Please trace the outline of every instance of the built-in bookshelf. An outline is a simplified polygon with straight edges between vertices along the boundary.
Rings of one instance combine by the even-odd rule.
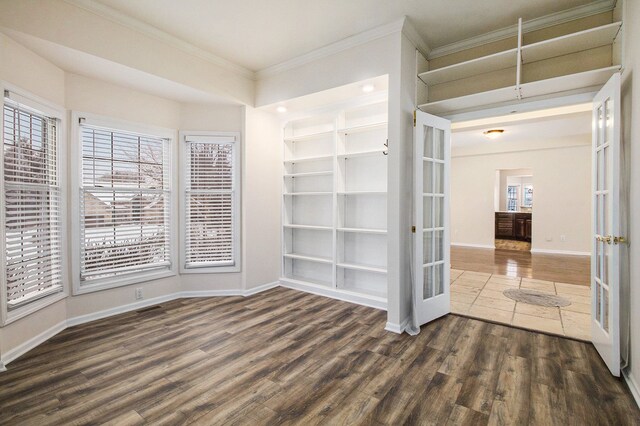
[[[559,36],[528,42],[520,19],[516,47],[444,66],[432,67],[431,61],[427,61],[427,70],[419,73],[418,77],[425,85],[427,89],[419,107],[423,111],[438,115],[446,115],[474,110],[496,105],[515,103],[525,99],[535,99],[560,93],[572,93],[599,88],[616,72],[621,68],[619,57],[613,50],[622,26],[622,22],[612,22],[565,33]],[[567,28],[572,28],[572,24],[567,22]]]
[[[287,123],[284,133],[283,218],[282,282],[288,285],[352,301],[386,307],[387,278],[387,100],[341,110],[334,113],[301,119]]]

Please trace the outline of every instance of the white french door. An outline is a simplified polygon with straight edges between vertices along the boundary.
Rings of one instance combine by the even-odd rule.
[[[418,326],[450,313],[450,251],[449,228],[449,207],[450,191],[449,187],[450,165],[450,148],[451,124],[448,120],[421,112],[416,110],[416,118],[414,138],[414,251],[414,295]]]
[[[620,174],[620,74],[615,73],[595,97],[593,104],[592,174],[593,212],[593,243],[591,265],[592,329],[592,342],[614,376],[620,376],[620,334],[619,321],[620,299],[620,244],[625,241],[620,236],[619,206]]]

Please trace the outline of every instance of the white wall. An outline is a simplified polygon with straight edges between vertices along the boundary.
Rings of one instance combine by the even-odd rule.
[[[590,135],[577,140],[565,141],[554,141],[556,146],[571,145],[562,147],[528,151],[483,153],[477,150],[471,151],[453,150],[451,177],[451,236],[452,244],[464,244],[493,247],[495,234],[495,198],[496,169],[531,169],[533,176],[534,194],[532,249],[590,253],[591,205],[590,191],[591,173]],[[560,235],[566,235],[566,241],[560,241]],[[546,241],[549,236],[553,241]]]

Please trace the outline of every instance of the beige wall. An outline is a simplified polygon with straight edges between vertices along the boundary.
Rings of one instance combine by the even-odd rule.
[[[91,78],[65,72],[4,35],[0,33],[0,79],[68,110],[96,114],[146,125],[174,129],[178,144],[178,129],[238,132],[247,136],[243,138],[242,227],[243,267],[241,272],[221,274],[193,274],[181,275],[68,298],[0,328],[0,356],[6,359],[6,354],[68,320],[103,312],[108,313],[136,302],[133,288],[142,288],[145,300],[170,297],[178,292],[232,290],[238,292],[277,281],[279,274],[280,194],[281,186],[279,165],[280,129],[279,121],[273,115],[252,110],[246,115],[244,105],[230,105],[185,104]],[[77,212],[69,211],[69,230],[78,217]],[[68,151],[76,141],[68,137]],[[71,282],[66,282],[67,293],[71,294]]]
[[[459,244],[494,247],[494,225],[496,169],[531,169],[535,194],[533,221],[532,249],[584,253],[590,253],[591,202],[590,197],[591,171],[590,135],[567,141],[546,141],[548,145],[566,146],[526,151],[481,153],[482,151],[458,150],[453,152],[451,175],[451,244]],[[566,241],[560,241],[560,235],[566,235]],[[549,236],[553,241],[546,241]]]

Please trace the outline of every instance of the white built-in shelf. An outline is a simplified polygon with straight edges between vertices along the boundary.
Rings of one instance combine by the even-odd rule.
[[[318,230],[329,230],[329,231],[333,230],[333,228],[329,226],[304,225],[294,224],[284,224],[282,228],[295,229]]]
[[[338,133],[343,134],[351,134],[383,129],[387,128],[387,122],[380,122],[371,124],[355,126],[338,129]]]
[[[444,114],[453,111],[464,110],[484,105],[487,105],[518,100],[518,92],[515,85],[507,87],[479,93],[441,100],[420,105],[419,109],[425,112],[437,115]]]
[[[476,76],[480,74],[516,67],[517,61],[517,48],[509,50],[451,65],[422,73],[418,76],[423,82],[429,86]]]
[[[310,285],[324,288],[333,286],[333,283],[331,282],[311,278],[307,277],[303,277],[295,275],[287,275],[280,279],[283,281],[301,285],[306,286]]]
[[[523,46],[521,52],[523,63],[529,63],[591,49],[604,46],[611,45],[619,31],[622,24],[621,22],[613,23],[546,40]]]
[[[336,267],[337,266],[341,268],[362,271],[371,272],[375,273],[386,274],[387,270],[383,268],[368,266],[356,264],[346,263],[337,263]]]
[[[333,263],[333,259],[326,257],[320,257],[294,253],[287,253],[283,255],[285,256],[283,257],[293,259],[303,260],[320,263],[331,264]]]
[[[292,193],[285,193],[282,195],[287,196],[318,196],[331,195],[334,193],[332,192],[296,192]]]
[[[341,159],[355,158],[362,157],[367,157],[379,155],[384,156],[382,148],[378,150],[364,151],[360,152],[346,153],[338,155],[338,158]]]
[[[387,234],[387,230],[383,229],[365,228],[354,228],[340,227],[342,228],[337,228],[337,231],[344,232],[355,233],[376,234],[381,235],[385,235]]]
[[[329,131],[327,131],[297,136],[286,137],[284,140],[286,142],[299,142],[317,139],[329,136],[334,134],[333,130]]]
[[[337,192],[338,195],[379,195],[386,196],[388,192],[384,191],[343,191],[341,192]]]
[[[288,159],[283,162],[285,163],[297,163],[310,162],[328,160],[332,159],[334,157],[331,155],[324,155],[326,156],[321,156],[307,157],[295,159]]]
[[[522,96],[528,98],[562,92],[591,87],[595,88],[601,86],[608,81],[611,76],[620,70],[620,66],[616,65],[609,67],[593,70],[536,81],[523,83],[520,88]]]
[[[284,174],[283,177],[288,178],[294,178],[321,176],[326,176],[333,175],[333,171],[318,171],[316,172],[306,172],[296,173]]]

